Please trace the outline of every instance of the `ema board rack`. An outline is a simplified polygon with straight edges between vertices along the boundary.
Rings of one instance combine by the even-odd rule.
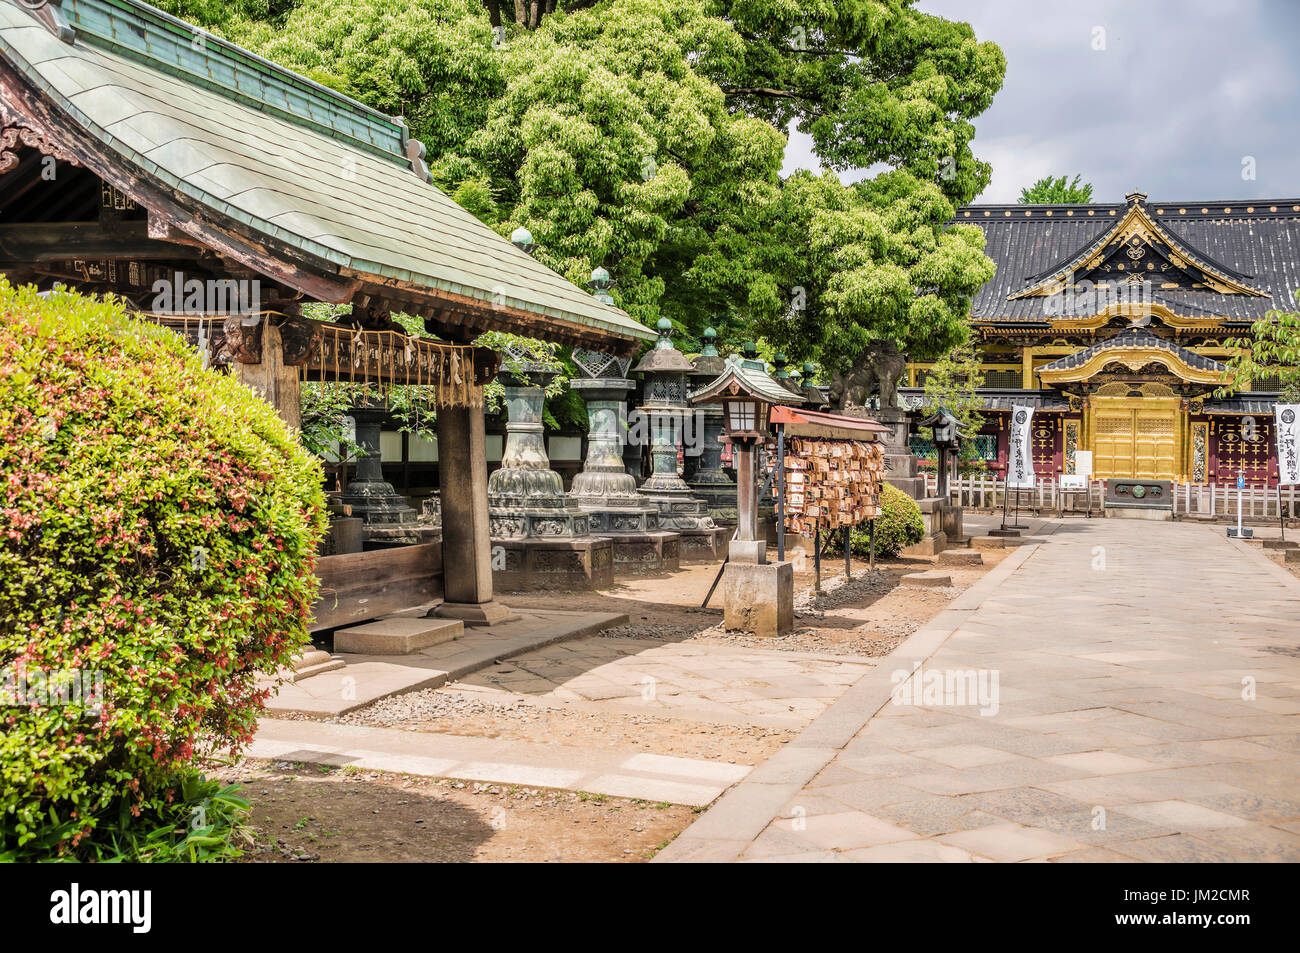
[[[785,529],[810,538],[818,531],[855,526],[880,514],[880,486],[884,479],[884,454],[882,445],[851,440],[826,440],[803,438],[791,438],[785,450],[784,467],[785,497],[784,501]]]

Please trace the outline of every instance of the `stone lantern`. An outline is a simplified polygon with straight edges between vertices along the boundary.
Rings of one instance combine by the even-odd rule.
[[[736,515],[736,484],[722,464],[723,411],[720,403],[696,405],[703,414],[701,450],[698,456],[687,455],[683,476],[695,495],[705,500],[711,516],[716,520],[733,521]],[[715,345],[716,331],[708,327],[704,332],[704,346],[700,354],[693,362],[693,370],[687,374],[694,390],[713,380],[724,370],[726,360],[719,355]]]
[[[550,468],[544,437],[543,412],[545,388],[558,373],[524,349],[512,349],[508,354],[507,369],[502,373],[507,411],[506,438],[501,467],[489,475],[488,485],[491,537],[504,539],[542,538],[569,538],[588,535],[589,517],[565,494],[562,476]]]
[[[339,502],[350,507],[352,516],[363,521],[365,539],[373,546],[400,545],[420,542],[427,527],[417,522],[417,513],[383,476],[381,456],[381,427],[389,418],[388,408],[378,401],[368,400],[352,408],[349,414],[356,423],[356,442],[359,446],[356,473],[339,498]]]
[[[678,448],[684,436],[693,440],[699,439],[687,400],[686,375],[695,368],[673,345],[671,338],[671,322],[665,318],[658,322],[659,339],[634,370],[645,375],[645,399],[629,433],[632,439],[649,434],[654,471],[637,492],[657,507],[659,528],[682,532],[683,556],[690,554],[713,558],[719,555],[727,531],[717,526],[708,514],[707,502],[696,497],[677,471]]]
[[[626,396],[636,385],[626,377],[631,360],[577,347],[572,354],[573,361],[586,377],[571,380],[570,387],[584,399],[589,419],[588,445],[583,470],[573,478],[570,497],[590,515],[592,532],[645,532],[657,529],[658,509],[637,492],[636,481],[625,469],[622,456],[626,423]]]

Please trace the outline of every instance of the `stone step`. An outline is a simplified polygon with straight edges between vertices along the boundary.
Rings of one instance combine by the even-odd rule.
[[[941,566],[965,566],[982,565],[984,561],[982,553],[974,550],[968,549],[964,550],[948,550],[939,554],[937,564]]]
[[[1290,550],[1300,547],[1300,543],[1290,540],[1277,540],[1267,539],[1262,541],[1263,548],[1273,550]]]
[[[994,537],[1019,537],[1022,530],[1010,528],[1006,529],[996,528],[988,531],[988,535]]]
[[[1286,564],[1300,564],[1300,549],[1287,549],[1283,551],[1284,553],[1284,560]]]
[[[1006,541],[1004,537],[990,536],[983,536],[971,538],[971,547],[976,550],[983,549],[1000,549],[1006,547]]]
[[[346,664],[342,659],[330,658],[325,662],[319,664],[294,669],[289,679],[296,683],[313,676],[345,668]]]
[[[902,576],[901,581],[902,586],[923,587],[946,587],[952,585],[952,578],[950,574],[934,571],[906,574]]]
[[[290,666],[280,671],[279,676],[291,682],[298,682],[316,675],[344,668],[346,664],[344,660],[332,656],[327,652],[310,646],[296,656]]]
[[[407,655],[428,647],[453,640],[463,634],[464,624],[460,620],[437,618],[415,618],[392,615],[372,622],[337,630],[334,635],[335,652],[384,656]]]

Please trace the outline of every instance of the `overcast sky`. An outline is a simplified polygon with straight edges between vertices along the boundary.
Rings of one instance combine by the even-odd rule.
[[[1014,202],[1022,187],[1045,175],[1079,174],[1094,186],[1093,201],[1116,202],[1135,187],[1159,201],[1300,197],[1300,0],[919,0],[919,9],[971,24],[978,39],[998,42],[1007,60],[1006,80],[989,110],[975,121],[974,152],[993,166],[992,182],[977,202]],[[784,170],[819,167],[806,137],[793,133]],[[1253,157],[1254,179],[1249,176],[1248,157]]]

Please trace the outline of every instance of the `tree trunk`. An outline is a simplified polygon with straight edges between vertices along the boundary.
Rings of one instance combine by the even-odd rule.
[[[489,21],[494,30],[502,26],[502,22],[499,2],[501,0],[484,0],[484,4],[489,15]]]
[[[527,22],[527,17],[526,0],[515,0],[515,21],[518,25],[525,26]]]

